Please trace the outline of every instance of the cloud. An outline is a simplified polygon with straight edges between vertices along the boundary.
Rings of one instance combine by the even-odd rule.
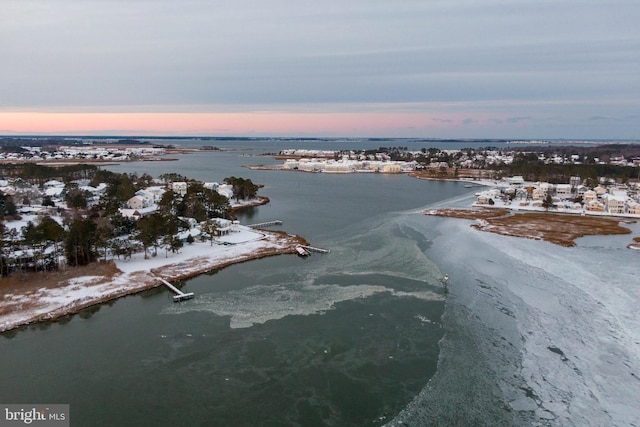
[[[284,109],[342,111],[419,111],[459,123],[462,114],[481,120],[464,124],[494,123],[497,132],[503,123],[537,122],[536,117],[559,114],[561,104],[573,122],[596,116],[622,117],[623,106],[639,99],[640,40],[635,19],[640,13],[638,0],[616,0],[615,8],[594,0],[557,2],[486,0],[425,1],[409,0],[393,3],[383,0],[299,2],[293,0],[217,2],[185,0],[179,2],[131,1],[34,0],[27,2],[8,0],[3,6],[3,24],[0,29],[3,78],[0,82],[0,110],[9,111],[218,111],[249,112],[257,105],[269,112]],[[626,131],[638,130],[631,119],[626,121]],[[485,117],[499,117],[502,123],[493,122]],[[589,106],[602,101],[600,110]],[[456,118],[446,116],[456,109]]]

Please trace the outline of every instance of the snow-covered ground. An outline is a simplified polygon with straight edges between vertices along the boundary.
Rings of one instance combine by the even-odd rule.
[[[0,317],[0,331],[8,330],[20,325],[42,320],[53,319],[92,305],[161,285],[158,276],[170,280],[190,277],[209,270],[260,257],[282,253],[293,253],[296,242],[295,237],[284,234],[253,230],[246,227],[239,227],[240,230],[220,238],[218,242],[198,242],[186,245],[176,254],[159,250],[157,256],[145,259],[144,254],[139,253],[126,260],[115,260],[115,264],[121,272],[112,277],[96,276],[85,276],[72,278],[63,283],[54,284],[24,294],[10,293],[0,293],[0,303],[3,307],[3,313]]]

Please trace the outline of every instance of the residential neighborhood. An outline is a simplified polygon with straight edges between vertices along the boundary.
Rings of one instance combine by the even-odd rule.
[[[190,180],[178,175],[169,175],[154,179],[147,175],[140,176],[114,173],[98,169],[93,166],[77,166],[58,169],[37,166],[36,174],[59,173],[62,178],[49,180],[8,176],[0,180],[0,275],[4,276],[16,270],[25,271],[54,270],[65,265],[83,265],[101,259],[128,258],[138,251],[155,257],[160,248],[176,253],[186,244],[199,240],[213,243],[228,244],[234,239],[217,242],[219,238],[245,229],[229,214],[234,207],[263,203],[256,195],[258,187],[249,180],[232,177],[221,183]],[[91,176],[91,178],[70,179],[70,174]]]
[[[636,217],[640,217],[640,183],[620,184],[603,178],[602,183],[592,188],[582,184],[583,180],[579,177],[572,177],[569,184],[553,184],[546,182],[525,182],[522,176],[514,176],[498,181],[487,181],[488,186],[493,184],[494,188],[478,192],[474,206],[494,206],[505,207],[516,210],[545,210],[572,213]]]

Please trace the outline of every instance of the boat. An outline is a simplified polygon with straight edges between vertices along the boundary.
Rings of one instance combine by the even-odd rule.
[[[297,252],[299,256],[306,257],[310,255],[310,252],[306,249],[301,246],[296,246],[296,252]]]

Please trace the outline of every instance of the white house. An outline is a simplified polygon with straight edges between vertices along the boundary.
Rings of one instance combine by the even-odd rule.
[[[608,194],[608,195],[603,196],[603,200],[605,201],[606,209],[609,213],[616,214],[621,214],[625,213],[625,207],[627,198]]]
[[[557,184],[556,189],[556,196],[562,199],[570,198],[572,194],[572,186],[569,184]]]
[[[524,183],[525,182],[523,177],[521,176],[515,176],[507,178],[507,182],[511,185],[523,185]]]
[[[185,195],[187,191],[187,183],[185,182],[173,182],[172,185],[172,189],[173,191],[181,196]]]
[[[146,207],[145,199],[143,197],[139,196],[134,196],[127,200],[127,205],[129,209],[141,209],[145,207]]]
[[[230,199],[233,197],[233,187],[229,184],[220,184],[216,190],[219,194],[224,196]]]

